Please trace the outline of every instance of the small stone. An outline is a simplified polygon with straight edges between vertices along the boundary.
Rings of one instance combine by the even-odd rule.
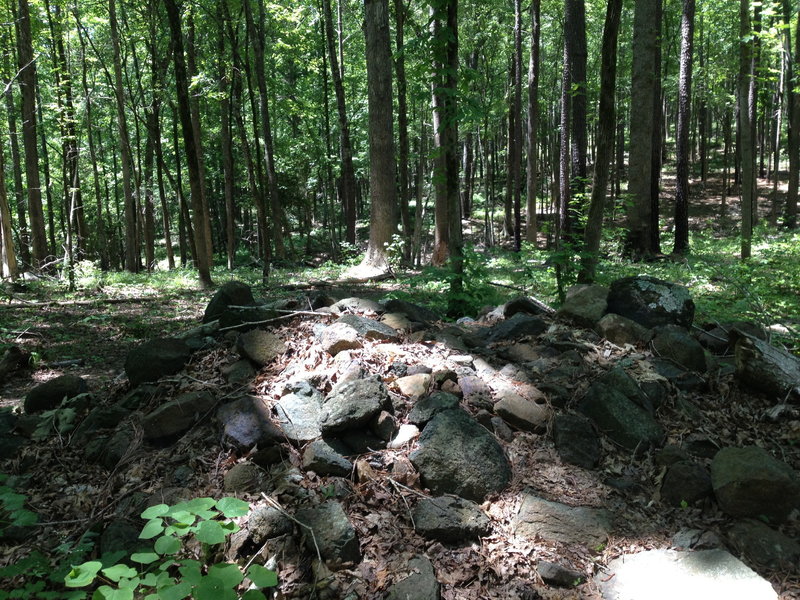
[[[391,586],[386,600],[440,600],[440,586],[435,576],[433,565],[427,557],[421,555],[409,560],[408,567],[411,572],[408,576]]]
[[[586,418],[576,415],[560,414],[555,417],[553,430],[555,446],[559,455],[563,461],[588,469],[592,469],[598,464],[601,454],[600,440],[594,428]]]
[[[240,335],[237,342],[237,350],[241,356],[249,359],[259,366],[263,366],[274,359],[280,356],[285,352],[287,347],[284,341],[273,333],[260,329],[254,329]]]
[[[489,519],[475,503],[455,496],[443,496],[436,498],[426,498],[419,501],[411,512],[416,531],[426,537],[448,544],[460,543],[465,544],[489,533],[490,525]]]
[[[669,467],[663,481],[661,489],[661,498],[666,504],[676,507],[686,504],[691,505],[710,496],[712,492],[711,478],[706,469],[696,463],[681,461],[674,464]]]
[[[399,429],[396,436],[390,441],[387,447],[390,449],[398,449],[410,442],[419,435],[419,430],[417,426],[412,424],[402,424]]]
[[[413,401],[417,400],[426,394],[430,386],[432,375],[428,374],[420,373],[398,378],[395,383],[402,394]]]
[[[312,471],[322,476],[328,475],[345,477],[350,475],[353,469],[353,464],[338,452],[332,445],[322,438],[311,443],[304,452],[302,465],[304,469]]]
[[[320,505],[301,509],[297,511],[296,518],[303,524],[311,528],[314,534],[314,538],[306,533],[305,538],[306,546],[310,552],[315,553],[318,549],[324,559],[336,563],[349,562],[356,563],[361,560],[361,555],[358,536],[356,531],[350,522],[340,503],[333,501],[328,501]]]
[[[251,463],[240,463],[233,466],[224,476],[224,491],[231,493],[253,493],[269,491],[267,486],[268,482],[268,474],[260,467]]]
[[[546,584],[558,587],[567,588],[574,587],[584,582],[585,578],[582,573],[574,569],[564,566],[560,564],[542,560],[537,562],[536,568],[539,575]]]

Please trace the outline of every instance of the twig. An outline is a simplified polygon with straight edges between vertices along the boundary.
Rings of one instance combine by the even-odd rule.
[[[416,526],[411,509],[406,498],[400,492],[400,496],[406,506],[407,512],[412,525],[413,529],[416,530]],[[400,484],[390,477],[386,477],[389,481],[395,488],[399,493],[399,487],[402,485]],[[402,486],[405,489],[410,489],[405,486]]]
[[[263,325],[285,320],[290,319],[296,316],[308,315],[333,317],[334,315],[327,313],[320,313],[305,311],[287,311],[277,310],[274,312],[286,312],[289,313],[275,318],[259,321],[248,321],[238,324],[218,329],[222,332],[230,330],[235,330],[245,326],[252,326]]]

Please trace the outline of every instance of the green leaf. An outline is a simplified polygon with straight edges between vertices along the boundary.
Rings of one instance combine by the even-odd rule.
[[[102,565],[99,561],[89,561],[77,566],[73,566],[70,572],[65,578],[65,585],[68,587],[83,587],[91,584],[95,578]]]
[[[208,576],[218,578],[223,584],[226,587],[232,588],[237,586],[242,582],[244,577],[238,565],[234,564],[215,564],[210,567],[208,571]]]
[[[237,594],[233,589],[227,588],[223,585],[222,581],[214,577],[206,576],[195,589],[193,594],[196,600],[237,600]]]
[[[217,507],[222,513],[228,519],[247,515],[250,509],[250,504],[237,498],[226,497],[219,500],[216,505]]]
[[[154,562],[160,558],[159,554],[152,552],[144,552],[142,553],[135,553],[131,555],[131,560],[138,563],[143,564],[150,564]]]
[[[182,509],[187,510],[196,514],[213,508],[216,502],[213,498],[205,497],[200,498],[196,498],[183,503]]]
[[[176,521],[177,524],[181,524],[192,525],[196,520],[195,513],[184,510],[179,511],[171,512],[169,516]]]
[[[274,587],[278,585],[278,575],[274,570],[268,569],[261,565],[254,564],[247,570],[247,577],[257,586],[263,588],[270,587]]]
[[[162,555],[169,555],[177,553],[181,547],[181,542],[176,537],[165,535],[157,539],[154,545],[155,552]]]
[[[114,582],[118,582],[125,577],[129,579],[137,576],[137,571],[129,566],[122,564],[118,564],[111,567],[102,569],[102,573],[109,579]]]
[[[219,523],[215,521],[204,521],[197,527],[196,536],[199,541],[211,545],[222,543],[225,541],[225,532]]]
[[[149,521],[145,526],[139,536],[140,539],[151,539],[162,533],[164,531],[164,527],[161,518],[156,518]]]
[[[183,580],[193,585],[199,584],[202,579],[201,569],[202,565],[199,561],[189,560],[185,560],[179,570]]]
[[[163,587],[158,590],[157,595],[160,600],[181,600],[191,594],[192,590],[191,584],[185,582],[181,582],[174,585],[168,585]]]
[[[165,516],[169,512],[170,508],[167,504],[157,504],[159,505],[152,506],[148,508],[140,514],[143,519],[150,520],[159,517]]]
[[[101,586],[93,595],[93,599],[98,596],[104,600],[133,600],[133,590],[129,589],[115,589],[109,586]]]

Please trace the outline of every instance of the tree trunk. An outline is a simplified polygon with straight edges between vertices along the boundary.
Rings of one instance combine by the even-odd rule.
[[[18,0],[17,27],[17,47],[22,106],[21,114],[23,123],[22,128],[29,216],[31,230],[32,266],[37,269],[44,267],[48,256],[41,191],[37,142],[36,94],[37,79],[35,58],[33,52],[30,13],[28,0]]]
[[[405,239],[404,250],[404,256],[406,260],[410,259],[412,230],[410,211],[409,157],[410,153],[407,99],[407,85],[405,65],[404,30],[407,9],[404,0],[394,0],[396,31],[395,35],[396,51],[394,62],[397,85],[398,113],[398,137],[399,201],[403,235]]]
[[[527,135],[528,141],[527,164],[527,176],[526,237],[527,241],[535,245],[537,241],[538,231],[537,196],[538,181],[537,174],[538,144],[539,102],[540,41],[541,23],[540,6],[542,0],[532,0],[531,7],[531,30],[530,53],[528,77],[528,120]]]
[[[796,22],[793,57],[789,60],[791,70],[787,79],[790,88],[789,101],[789,133],[788,137],[789,175],[785,214],[785,227],[792,229],[797,228],[798,198],[798,190],[800,182],[800,83],[798,79],[800,75],[800,10]],[[785,11],[787,23],[789,22],[790,13],[787,0],[785,4]]]
[[[370,177],[370,197],[371,201],[369,242],[366,254],[361,264],[362,268],[383,272],[389,269],[386,251],[396,227],[397,217],[397,195],[395,177],[395,160],[393,130],[392,84],[392,62],[390,44],[389,15],[388,0],[364,0],[367,77],[368,81]]]
[[[356,187],[348,120],[346,110],[344,90],[342,79],[343,64],[341,70],[335,46],[335,40],[330,0],[322,0],[328,49],[335,94],[336,98],[340,132],[340,152],[342,167],[340,187],[342,204],[344,208],[346,228],[345,237],[346,241],[351,244],[356,244]]]
[[[750,4],[749,0],[740,0],[740,56],[738,90],[739,115],[738,130],[740,142],[741,170],[741,196],[742,218],[741,256],[743,260],[749,258],[751,254],[752,228],[753,224],[752,215],[756,185],[755,176],[756,161],[754,128],[751,120],[752,110],[751,103],[755,98],[754,90],[755,86],[753,44],[751,37]]]
[[[570,67],[570,93],[569,97],[571,134],[570,155],[571,164],[569,205],[567,206],[569,223],[568,233],[582,228],[578,216],[582,214],[585,203],[585,195],[587,175],[587,93],[586,70],[587,56],[586,33],[585,0],[565,0],[565,39]]]
[[[225,213],[225,241],[227,260],[227,268],[232,271],[235,267],[236,240],[235,231],[234,177],[233,168],[234,162],[232,150],[232,130],[230,120],[230,91],[231,87],[225,53],[225,41],[224,32],[228,14],[221,2],[217,12],[219,21],[218,40],[218,58],[221,128],[221,159],[224,183]]]
[[[202,205],[202,190],[201,173],[198,157],[189,99],[187,71],[184,56],[183,37],[179,10],[174,0],[164,0],[169,22],[173,46],[173,58],[178,104],[178,113],[182,127],[185,153],[188,167],[194,223],[195,257],[200,283],[203,288],[212,288],[210,255],[209,251],[211,240],[207,238],[207,228],[204,219],[209,218]]]
[[[596,265],[599,258],[599,250],[609,173],[613,158],[614,140],[616,124],[616,111],[615,98],[616,76],[617,45],[622,9],[622,0],[608,0],[603,34],[601,55],[600,94],[598,113],[598,134],[593,184],[586,228],[584,232],[585,252],[581,259],[581,269],[578,280],[582,282],[594,282]]]
[[[654,122],[653,112],[655,84],[654,67],[657,40],[660,30],[656,25],[659,0],[635,0],[634,9],[632,56],[630,134],[630,148],[628,168],[628,192],[631,197],[627,215],[628,225],[626,251],[635,258],[642,258],[651,255],[652,220],[651,187],[653,128],[661,126]]]
[[[692,114],[691,107],[692,65],[695,8],[695,0],[683,0],[682,9],[679,82],[678,93],[678,117],[676,143],[676,150],[677,176],[674,221],[675,231],[674,254],[683,255],[689,251],[689,225],[688,216],[690,188],[689,183],[689,126]]]
[[[13,240],[13,235],[11,223],[11,212],[9,208],[8,202],[5,171],[5,159],[3,155],[3,147],[0,143],[0,278],[15,280],[18,275],[18,269]]]
[[[514,28],[514,48],[513,111],[514,115],[513,128],[513,143],[510,145],[513,151],[511,159],[512,170],[511,174],[513,190],[514,224],[514,247],[518,253],[521,249],[521,189],[522,185],[521,178],[522,146],[523,142],[522,133],[522,13],[521,0],[514,0],[514,11],[515,15]]]

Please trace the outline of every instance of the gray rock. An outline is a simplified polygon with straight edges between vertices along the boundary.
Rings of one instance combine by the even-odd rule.
[[[410,573],[407,577],[393,584],[390,588],[386,600],[440,600],[440,586],[435,576],[433,565],[427,557],[420,555],[409,560],[408,566]]]
[[[477,504],[465,499],[454,496],[442,496],[435,498],[427,498],[420,500],[412,510],[412,514],[415,530],[423,536],[448,544],[460,543],[465,544],[489,533],[490,521]]]
[[[278,425],[271,419],[268,408],[261,398],[247,396],[233,401],[220,407],[217,412],[217,419],[226,438],[238,446],[244,448],[251,448],[256,445],[274,442],[282,438],[281,431]]]
[[[780,523],[786,520],[793,509],[800,506],[800,484],[797,473],[787,464],[774,458],[763,449],[755,446],[740,448],[728,447],[718,451],[711,464],[711,475],[714,492],[720,508],[726,513],[735,517],[745,517],[766,518],[772,523]]]
[[[481,377],[473,375],[463,375],[458,377],[458,384],[462,392],[463,398],[468,405],[480,408],[493,409],[492,393],[490,387]]]
[[[410,423],[421,427],[431,420],[436,414],[445,410],[453,409],[459,407],[459,401],[458,397],[452,394],[444,392],[435,392],[421,399],[414,405],[407,418]]]
[[[340,317],[337,323],[342,323],[351,327],[356,331],[359,337],[368,340],[376,340],[394,342],[398,342],[400,338],[396,330],[389,326],[379,321],[356,315],[349,314]]]
[[[544,397],[536,399],[526,398],[510,390],[504,390],[498,394],[500,399],[495,403],[494,409],[497,414],[513,426],[523,431],[540,432],[545,430],[552,415],[552,410]]]
[[[654,351],[663,358],[672,360],[687,370],[703,373],[707,371],[705,353],[700,343],[683,328],[675,325],[655,328],[652,342]]]
[[[274,359],[280,356],[285,352],[287,347],[284,341],[279,337],[273,333],[260,329],[253,329],[239,336],[236,346],[237,350],[242,357],[249,359],[258,365],[263,366]]]
[[[397,299],[391,299],[384,304],[386,311],[391,312],[404,313],[409,320],[427,325],[438,321],[441,317],[431,310],[425,307],[401,300]]]
[[[132,349],[127,355],[124,368],[127,376],[133,386],[143,383],[156,381],[162,377],[176,374],[183,368],[190,358],[191,351],[188,345],[182,340],[167,338],[158,338],[147,341]]]
[[[691,549],[696,550],[723,548],[723,542],[716,533],[710,530],[692,529],[683,529],[674,535],[671,542],[674,549],[681,550],[687,550]]]
[[[100,430],[107,429],[115,429],[130,413],[130,411],[117,405],[100,406],[92,410],[83,421],[75,430],[72,437],[72,443],[76,445],[83,445]]]
[[[371,432],[383,441],[388,442],[393,439],[398,429],[397,420],[394,415],[384,409],[373,421],[371,424]]]
[[[685,461],[673,463],[667,470],[661,486],[661,500],[667,504],[676,507],[682,506],[684,502],[691,505],[712,495],[713,490],[710,476],[704,467],[696,463]]]
[[[359,427],[368,423],[378,416],[382,410],[391,410],[391,402],[387,391],[380,377],[376,375],[363,379],[359,379],[338,384],[333,388],[323,402],[320,417],[320,428],[323,433],[342,431]]]
[[[671,444],[667,444],[662,449],[655,453],[655,464],[659,466],[671,466],[679,462],[690,462],[691,460],[690,454],[683,448]]]
[[[703,392],[707,387],[707,382],[698,373],[687,370],[671,360],[659,358],[653,358],[648,361],[655,372],[671,382],[676,387],[680,390],[688,392]]]
[[[318,475],[323,476],[328,475],[346,477],[352,473],[353,469],[353,464],[343,456],[327,441],[320,439],[313,442],[307,446],[303,454],[302,467],[307,470],[313,471]]]
[[[356,330],[345,323],[335,322],[322,330],[318,336],[319,342],[323,350],[334,356],[343,351],[357,349],[364,347]]]
[[[628,318],[648,328],[671,324],[676,324],[688,329],[693,321],[695,306],[687,289],[683,286],[647,276],[635,276],[616,280],[611,285],[608,297],[608,313],[615,313]]]
[[[358,535],[348,518],[340,503],[332,500],[316,506],[301,509],[295,514],[298,520],[313,531],[314,539],[304,526],[303,531],[307,548],[311,553],[316,553],[315,540],[323,559],[336,563],[349,562],[358,563],[361,559]]]
[[[585,577],[581,572],[557,563],[541,560],[537,562],[536,570],[539,575],[546,584],[557,587],[568,588],[574,587],[584,582]]]
[[[63,400],[73,398],[81,394],[88,393],[89,389],[85,380],[75,375],[63,375],[36,386],[29,391],[24,400],[24,409],[26,413],[30,413],[53,409],[59,406]]]
[[[212,297],[206,308],[203,319],[203,324],[220,318],[223,313],[232,305],[246,306],[254,303],[254,298],[250,286],[238,281],[228,281],[223,284]]]
[[[565,301],[558,311],[557,315],[572,321],[581,326],[592,327],[602,318],[606,311],[609,291],[607,287],[594,284],[577,284],[567,290]]]
[[[597,333],[606,339],[619,346],[623,346],[626,344],[635,345],[649,340],[651,334],[649,329],[630,319],[614,313],[608,313],[599,320],[595,327]]]
[[[489,494],[504,489],[511,480],[511,467],[497,440],[485,429],[459,408],[437,413],[425,427],[419,439],[419,448],[408,457],[420,473],[423,484],[436,494],[455,494],[471,500],[481,501]]]
[[[547,329],[547,325],[545,321],[538,317],[529,315],[522,313],[517,313],[510,318],[495,324],[484,333],[486,344],[515,341],[527,336],[537,336],[542,333]]]
[[[800,569],[800,543],[758,520],[748,519],[736,523],[728,530],[727,535],[733,546],[749,561],[759,566],[785,573],[797,573]]]
[[[513,299],[502,306],[502,316],[507,319],[519,313],[531,315],[549,315],[554,311],[540,302],[525,296],[521,296]]]
[[[556,449],[562,460],[568,463],[576,465],[586,469],[592,469],[598,464],[601,454],[600,440],[594,428],[588,420],[578,415],[560,414],[555,417],[553,430]]]
[[[384,307],[379,303],[369,299],[350,297],[340,300],[331,306],[332,310],[337,313],[377,314],[384,313]]]
[[[715,549],[690,552],[667,550],[652,550],[630,555],[623,555],[611,561],[606,569],[599,572],[595,579],[604,600],[673,600],[677,598],[684,600],[707,600],[711,598],[724,598],[728,600],[779,600],[769,582],[762,578],[740,561],[724,550]]]
[[[747,385],[781,399],[786,398],[788,392],[792,392],[796,395],[800,394],[800,358],[781,348],[776,347],[756,338],[739,334],[734,350],[736,374],[737,378]]]
[[[230,493],[251,493],[266,492],[270,491],[269,484],[269,477],[266,471],[257,465],[252,463],[238,463],[232,467],[224,476],[224,491]]]
[[[651,414],[632,400],[617,388],[609,387],[600,382],[596,382],[589,389],[579,405],[578,410],[593,420],[599,430],[627,449],[644,451],[649,448],[660,444],[664,436],[664,430]]]
[[[256,372],[249,360],[243,359],[221,368],[221,372],[229,384],[243,385],[252,382],[255,377]]]
[[[419,373],[398,378],[395,383],[402,394],[414,402],[426,394],[432,380],[431,374]]]
[[[113,470],[128,452],[135,438],[135,431],[128,425],[118,429],[108,438],[99,461],[101,465],[109,471]]]
[[[164,438],[183,433],[214,407],[216,400],[209,392],[187,392],[166,403],[142,418],[142,425],[145,439],[152,440]]]
[[[257,506],[252,509],[248,516],[247,525],[248,534],[253,543],[257,545],[261,545],[267,540],[283,535],[290,534],[293,532],[293,523],[287,516],[277,509],[269,506]]]
[[[548,501],[536,496],[530,489],[523,492],[523,498],[519,510],[512,523],[516,533],[531,539],[538,538],[570,544],[575,543],[593,549],[605,543],[611,530],[612,518],[607,510],[580,506],[569,506],[564,504]]]
[[[321,434],[320,423],[322,408],[322,394],[308,384],[308,386],[282,397],[275,405],[276,422],[280,427],[285,437],[290,441],[297,443],[304,443],[318,438]]]
[[[397,312],[399,313],[386,313],[380,318],[380,322],[385,325],[387,325],[396,331],[401,332],[407,332],[418,331],[424,328],[422,324],[411,321],[405,314]]]

